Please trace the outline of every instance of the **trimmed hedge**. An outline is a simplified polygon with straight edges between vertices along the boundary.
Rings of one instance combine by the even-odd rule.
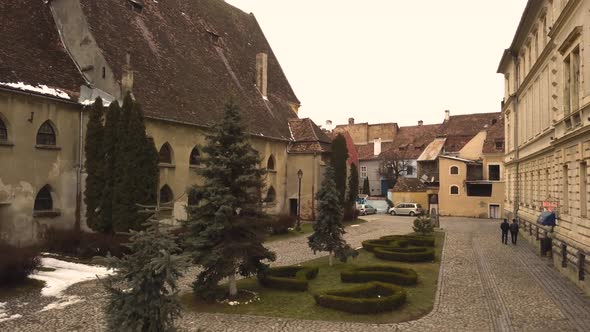
[[[341,272],[341,282],[360,283],[377,281],[396,284],[399,285],[416,285],[418,278],[418,274],[412,269],[405,268],[386,265],[369,265],[365,266],[361,266],[352,268],[350,270]]]
[[[366,240],[361,243],[364,249],[370,252],[374,252],[375,248],[403,248],[408,246],[408,241],[401,239],[397,239],[393,240],[389,239],[374,239],[370,240]]]
[[[282,290],[293,291],[306,291],[308,287],[308,280],[314,279],[320,270],[316,267],[292,266],[284,266],[280,267],[270,268],[258,275],[258,282],[264,287]]]
[[[427,247],[435,247],[435,238],[431,236],[407,235],[390,235],[388,236],[384,236],[379,239],[385,241],[394,241],[405,240],[409,244],[414,246]]]
[[[435,253],[434,248],[420,247],[415,248],[375,248],[374,255],[378,258],[392,261],[409,262],[419,262],[434,261],[435,257]]]
[[[332,290],[313,295],[317,305],[325,307],[357,314],[370,314],[394,310],[404,304],[406,300],[406,291],[401,287],[386,283],[378,282],[371,282],[366,284],[345,288]]]

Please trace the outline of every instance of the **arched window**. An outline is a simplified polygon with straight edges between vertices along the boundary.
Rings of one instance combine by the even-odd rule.
[[[459,174],[459,168],[456,166],[451,166],[450,170],[450,174],[455,175]]]
[[[276,198],[276,194],[275,189],[271,186],[268,190],[265,201],[266,202],[270,203],[275,202]]]
[[[200,155],[199,151],[197,147],[194,147],[191,152],[190,156],[189,163],[191,166],[196,166],[200,165]]]
[[[459,195],[459,187],[454,185],[450,187],[450,194],[453,195]]]
[[[165,164],[172,164],[172,149],[169,143],[164,143],[161,148],[159,152],[159,162]]]
[[[164,185],[160,190],[160,204],[163,204],[172,202],[174,198],[173,193],[171,189],[168,185]]]
[[[55,131],[53,127],[49,121],[45,121],[41,126],[38,131],[36,139],[36,144],[41,145],[56,145],[56,138]]]
[[[267,170],[275,170],[275,163],[274,156],[272,155],[268,158],[267,165]]]
[[[0,117],[0,141],[7,141],[8,139],[8,132],[7,127]]]
[[[48,211],[53,210],[53,200],[51,194],[51,188],[49,185],[45,185],[38,193],[35,199],[34,206],[34,210],[37,211]]]

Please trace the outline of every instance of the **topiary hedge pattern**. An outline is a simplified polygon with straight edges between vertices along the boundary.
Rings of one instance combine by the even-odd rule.
[[[282,267],[276,267],[268,269],[258,275],[258,281],[262,286],[270,288],[291,291],[306,291],[308,288],[308,280],[314,279],[320,270],[316,267],[292,266],[284,266]]]
[[[414,247],[410,248],[375,248],[374,255],[378,258],[391,261],[410,262],[420,262],[433,261],[435,258],[435,253],[434,248],[422,247]]]
[[[390,235],[388,236],[384,236],[379,239],[385,241],[406,241],[410,245],[424,247],[435,247],[435,238],[432,236],[407,235]]]
[[[374,239],[370,240],[366,240],[361,243],[364,249],[370,252],[374,252],[375,248],[394,248],[407,247],[409,243],[405,240],[401,239],[390,240],[392,239]]]
[[[386,265],[368,265],[364,266],[353,267],[347,271],[341,272],[341,282],[360,283],[377,281],[407,286],[408,285],[415,285],[418,280],[418,274],[412,269],[405,268]]]
[[[406,291],[401,287],[386,283],[380,282],[372,282],[361,285],[328,291],[313,295],[317,305],[357,314],[370,314],[394,310],[404,304],[406,300]]]

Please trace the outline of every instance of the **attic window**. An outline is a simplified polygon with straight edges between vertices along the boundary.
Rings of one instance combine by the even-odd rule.
[[[503,150],[504,148],[504,142],[502,141],[497,141],[496,140],[495,145],[496,150]]]
[[[493,125],[497,123],[497,119],[492,119],[491,124]]]
[[[133,10],[139,13],[141,13],[144,7],[143,0],[127,0]]]
[[[216,46],[222,47],[220,46],[222,46],[221,42],[221,38],[217,33],[207,30],[207,32],[209,35],[210,41]]]

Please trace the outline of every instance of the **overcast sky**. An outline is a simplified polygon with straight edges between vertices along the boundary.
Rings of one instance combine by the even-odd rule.
[[[245,11],[254,13],[302,105],[299,116],[312,118],[319,126],[329,119],[336,125],[346,123],[349,117],[354,117],[356,122],[396,122],[401,125],[413,125],[422,119],[427,124],[441,122],[444,118],[444,109],[450,109],[452,115],[461,114],[500,111],[500,102],[503,97],[503,77],[496,72],[503,50],[509,47],[527,0],[425,0],[419,1],[377,0],[225,0]]]

